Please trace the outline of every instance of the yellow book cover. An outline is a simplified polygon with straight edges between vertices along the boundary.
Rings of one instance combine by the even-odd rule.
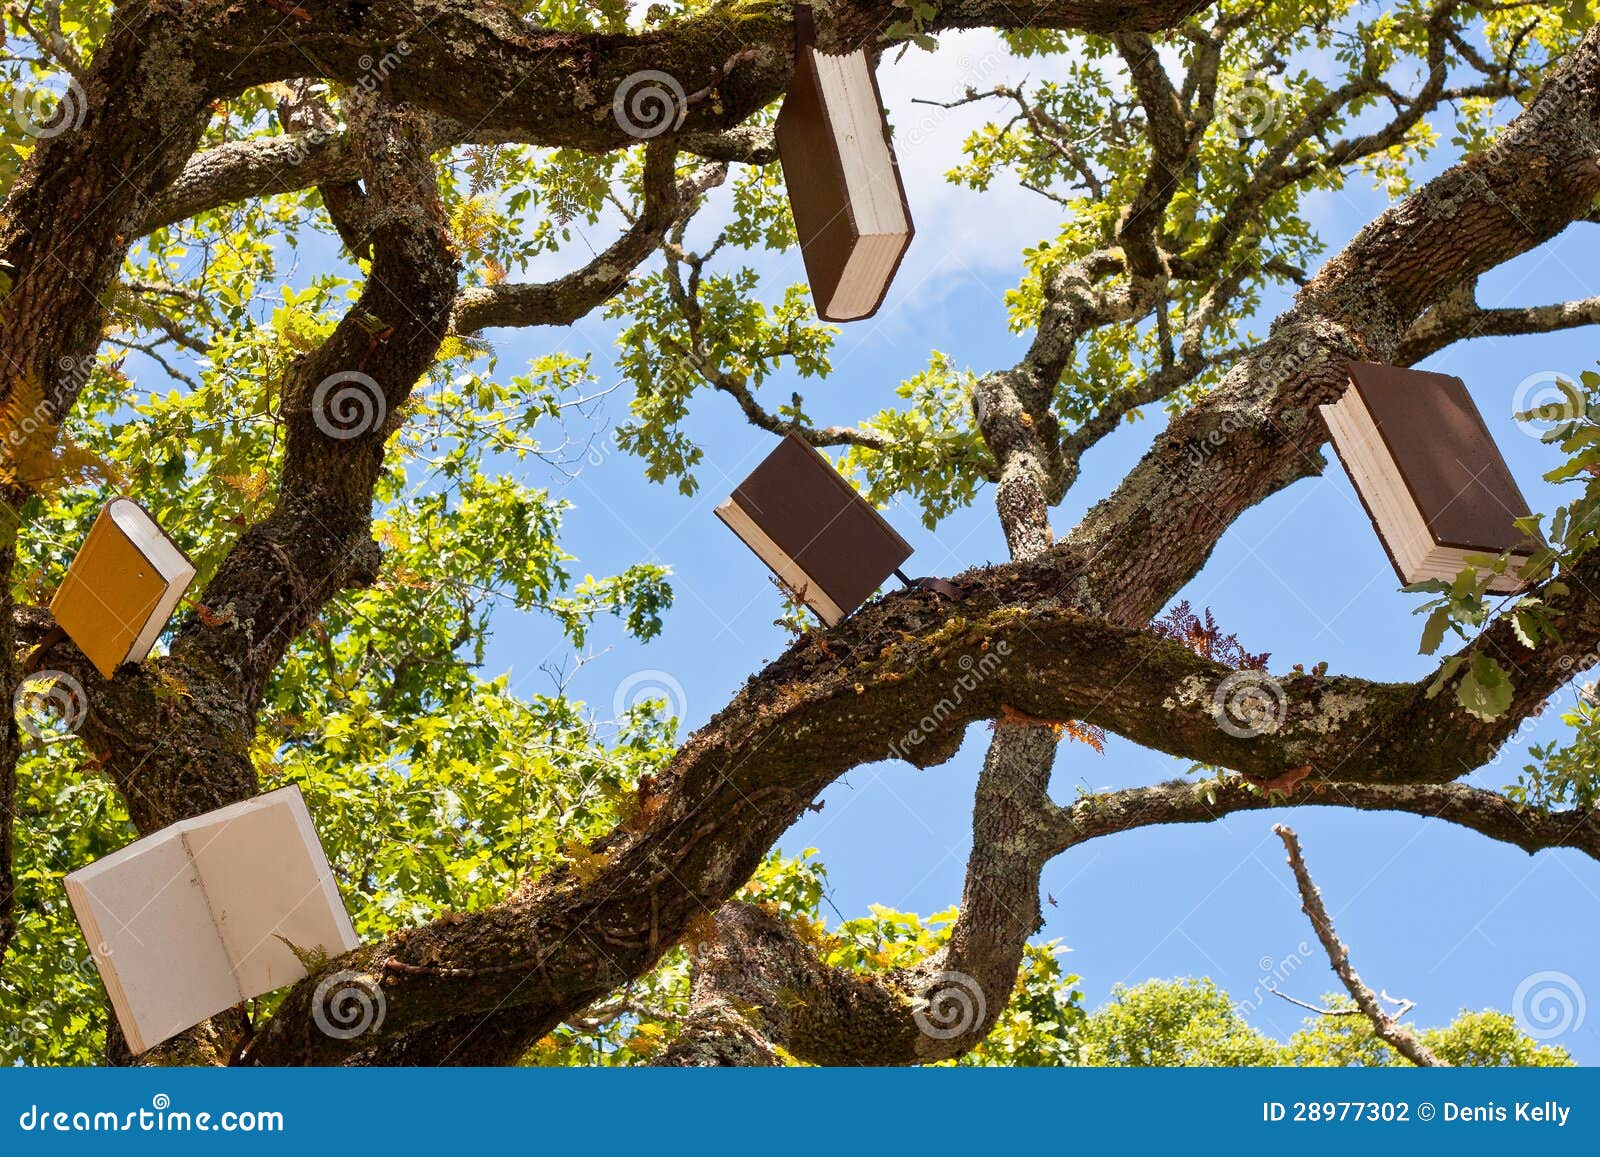
[[[195,567],[144,509],[130,499],[116,498],[102,509],[50,604],[57,623],[108,680],[123,663],[144,660],[195,574]]]

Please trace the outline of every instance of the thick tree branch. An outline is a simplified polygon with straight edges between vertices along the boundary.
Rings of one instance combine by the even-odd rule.
[[[888,756],[929,767],[954,753],[968,721],[996,717],[1006,705],[1038,718],[1089,721],[1159,750],[1269,778],[1310,763],[1312,778],[1382,784],[1450,782],[1477,765],[1571,672],[1550,647],[1528,655],[1512,671],[1518,688],[1511,712],[1489,724],[1464,715],[1448,694],[1428,698],[1425,684],[1378,684],[1345,678],[1302,676],[1281,681],[1282,705],[1268,683],[1256,710],[1229,716],[1230,688],[1260,673],[1232,671],[1145,631],[1117,627],[1064,608],[1053,595],[1066,584],[1047,559],[970,573],[958,579],[966,598],[955,605],[919,591],[894,594],[862,609],[828,634],[826,651],[810,637],[796,644],[682,747],[641,812],[652,817],[642,831],[623,828],[593,845],[605,864],[591,880],[558,869],[506,904],[375,944],[330,965],[385,976],[390,1011],[379,1036],[361,1041],[305,1040],[300,1030],[315,980],[298,986],[251,1050],[257,1063],[324,1062],[375,1055],[387,1038],[513,1008],[529,1043],[563,1018],[647,969],[702,911],[720,905],[751,873],[765,851],[828,783],[851,767]],[[1547,595],[1567,648],[1583,653],[1600,641],[1600,609],[1577,595]],[[1586,560],[1587,568],[1568,577],[1574,589],[1600,582],[1600,560]],[[1519,646],[1501,624],[1480,643],[1513,654]]]
[[[305,190],[321,184],[356,179],[359,169],[345,134],[308,130],[222,144],[193,154],[175,180],[153,198],[138,231],[143,235],[233,203],[254,198]]]
[[[359,168],[345,132],[312,129],[227,143],[194,153],[176,180],[153,199],[140,233],[175,224],[225,205],[254,198],[302,191],[319,185],[359,180]],[[718,133],[683,133],[679,141],[681,151],[712,161],[764,165],[778,159],[771,128],[740,126]],[[426,118],[431,152],[439,152],[461,144],[490,145],[523,143],[516,135],[475,130],[450,118],[434,114]]]
[[[697,980],[690,1013],[669,1047],[654,1063],[661,1067],[779,1067],[784,1062],[766,1036],[755,1028],[747,1017],[729,1001],[715,992],[703,993]]]
[[[315,73],[353,85],[377,82],[391,100],[415,103],[495,132],[515,132],[535,144],[609,150],[635,143],[640,133],[613,114],[613,99],[643,71],[672,76],[682,116],[674,116],[673,131],[702,132],[732,128],[783,93],[794,61],[792,5],[740,0],[657,30],[625,35],[562,32],[534,27],[508,8],[456,0],[424,0],[356,8],[331,0],[306,0],[290,20],[269,5],[203,4],[191,18],[200,26],[196,65],[215,99],[227,98],[248,87]],[[1149,31],[1173,26],[1201,6],[1192,0],[1152,0],[1146,3],[1033,3],[1020,8],[987,0],[960,0],[940,6],[926,30],[979,27]],[[820,45],[834,50],[871,43],[905,12],[887,0],[816,4]]]

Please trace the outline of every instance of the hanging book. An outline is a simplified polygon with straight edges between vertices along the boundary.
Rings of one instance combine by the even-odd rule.
[[[875,77],[865,49],[839,55],[817,51],[809,6],[796,7],[797,54],[793,79],[776,122],[775,137],[805,267],[819,317],[830,321],[847,321],[869,317],[878,309],[914,232]]]
[[[303,978],[307,971],[289,945],[334,957],[359,945],[299,789],[291,786],[166,827],[66,877],[66,890],[130,1049],[137,1054],[230,1007]]]
[[[50,605],[56,622],[108,680],[122,663],[140,663],[149,653],[196,572],[193,564],[141,506],[128,498],[116,498],[102,508]]]
[[[1321,407],[1333,444],[1403,584],[1432,579],[1454,580],[1469,556],[1511,554],[1511,567],[1492,582],[1488,590],[1510,594],[1525,585],[1517,573],[1538,546],[1513,524],[1529,514],[1528,506],[1462,381],[1449,375],[1356,361],[1349,366],[1350,386],[1338,403]]]
[[[804,439],[791,432],[715,512],[781,580],[784,585],[831,627],[866,601],[913,551],[880,514]]]

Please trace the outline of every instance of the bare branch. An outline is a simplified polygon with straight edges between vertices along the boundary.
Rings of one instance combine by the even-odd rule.
[[[1508,336],[1547,333],[1600,323],[1600,296],[1539,306],[1484,308],[1476,304],[1475,284],[1468,284],[1420,317],[1408,330],[1397,349],[1397,358],[1401,364],[1412,364],[1458,341],[1487,336]]]
[[[1387,1013],[1377,995],[1363,983],[1350,962],[1347,948],[1340,942],[1319,892],[1308,873],[1295,832],[1280,823],[1273,829],[1283,842],[1288,854],[1288,860],[1301,896],[1303,909],[1328,955],[1332,968],[1371,1023],[1377,1036],[1419,1067],[1436,1067],[1445,1064],[1408,1029]]]
[[[1093,839],[1150,826],[1169,824],[1209,823],[1232,813],[1290,807],[1331,807],[1404,813],[1452,823],[1530,853],[1566,847],[1600,861],[1600,812],[1588,807],[1551,812],[1537,807],[1518,805],[1498,793],[1461,784],[1363,784],[1328,781],[1306,781],[1290,795],[1260,790],[1238,777],[1196,782],[1179,781],[1088,796],[1055,813],[1053,855]]]

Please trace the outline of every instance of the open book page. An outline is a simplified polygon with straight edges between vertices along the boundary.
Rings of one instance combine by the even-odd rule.
[[[67,891],[132,1051],[141,1052],[242,1000],[227,953],[219,937],[198,874],[178,834],[170,829],[139,841],[67,877]]]
[[[217,929],[241,992],[252,998],[303,978],[306,969],[286,943],[334,956],[359,945],[299,789],[289,787],[184,823],[182,836],[192,856]]]

